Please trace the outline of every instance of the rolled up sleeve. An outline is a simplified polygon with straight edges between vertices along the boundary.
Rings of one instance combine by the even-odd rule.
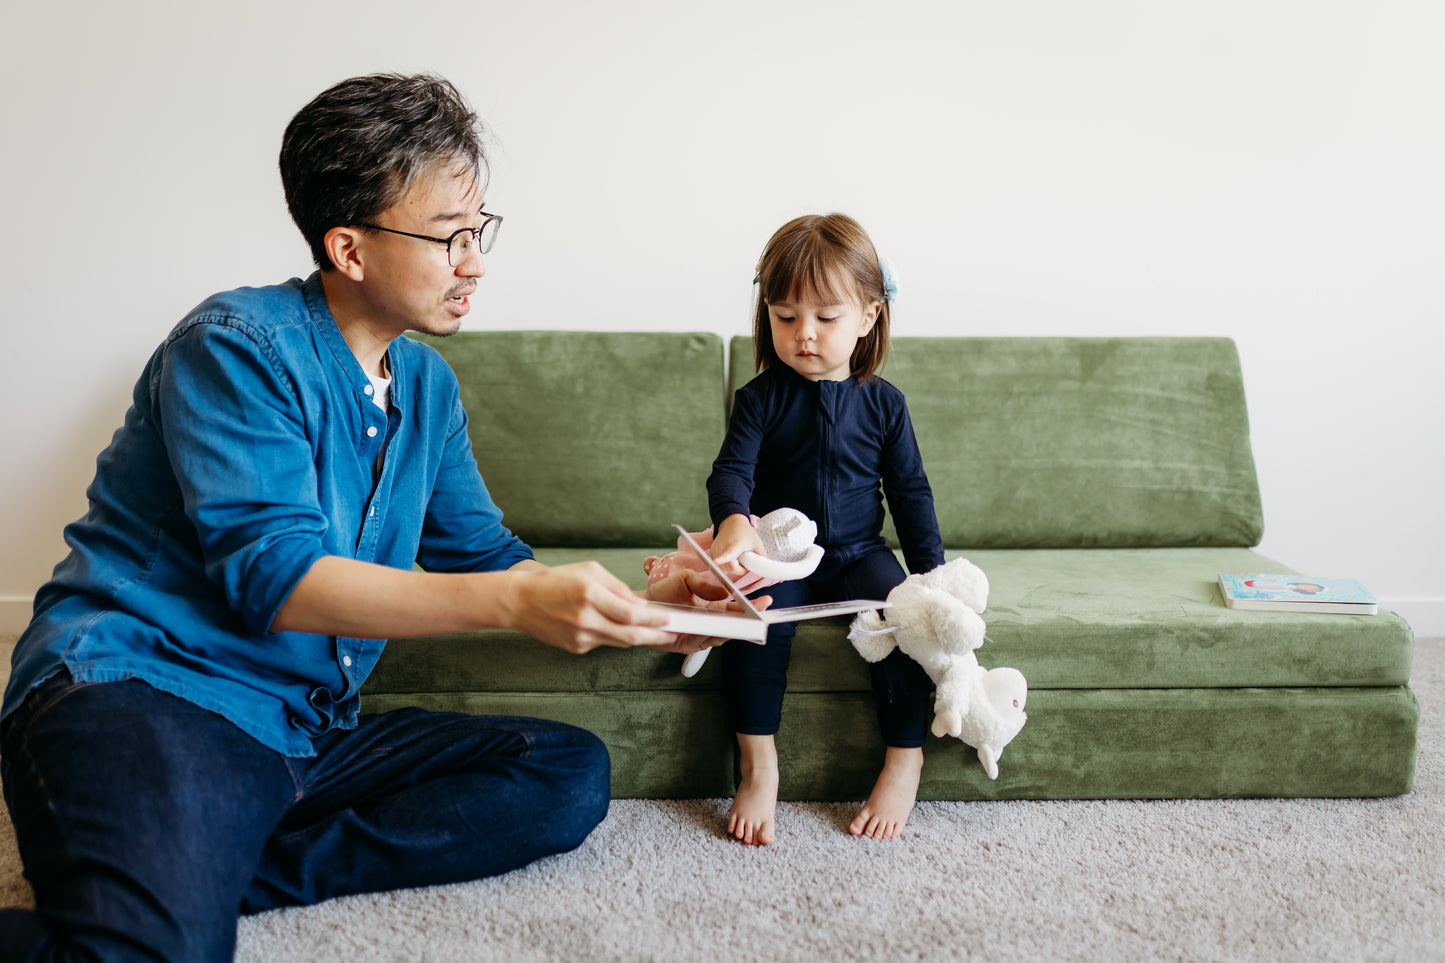
[[[280,607],[316,561],[324,555],[328,521],[319,504],[315,448],[300,414],[298,395],[289,375],[267,348],[238,323],[221,319],[196,323],[179,332],[168,345],[153,390],[157,416],[188,517],[196,531],[207,577],[223,589],[226,599],[254,634],[267,633]]]

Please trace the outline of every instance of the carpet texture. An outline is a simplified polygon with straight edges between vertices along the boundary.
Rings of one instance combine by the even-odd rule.
[[[580,849],[502,877],[474,883],[341,899],[313,907],[268,913],[241,921],[237,960],[252,963],[301,961],[786,960],[1170,960],[1427,961],[1445,957],[1445,639],[1417,640],[1411,680],[1422,710],[1414,792],[1399,798],[1359,799],[920,803],[902,838],[889,842],[854,839],[845,833],[857,804],[787,803],[779,809],[779,842],[767,850],[742,847],[721,834],[727,800],[615,801],[608,818]],[[30,905],[9,821],[0,813],[0,906]],[[0,638],[0,672],[7,670],[11,638]]]

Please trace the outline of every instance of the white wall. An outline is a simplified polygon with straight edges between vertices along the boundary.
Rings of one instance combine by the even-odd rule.
[[[898,334],[1228,335],[1243,357],[1267,525],[1263,553],[1314,574],[1360,576],[1425,635],[1445,635],[1443,364],[1445,353],[1445,127],[1441,121],[1445,8],[1435,0],[1217,0],[1212,3],[1046,0],[861,3],[824,0],[489,2],[135,2],[8,4],[0,26],[0,178],[7,187],[0,244],[0,308],[9,347],[0,486],[0,630],[23,627],[30,597],[64,553],[60,528],[81,513],[95,455],[120,421],[142,362],[179,315],[211,291],[308,273],[307,255],[285,212],[274,161],[284,123],[330,82],[370,70],[439,71],[460,85],[496,131],[491,207],[508,217],[469,325],[506,327],[746,331],[752,264],[770,231],[796,213],[838,208],[856,215],[901,268]]]

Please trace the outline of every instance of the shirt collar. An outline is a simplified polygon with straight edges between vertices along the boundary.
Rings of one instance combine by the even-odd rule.
[[[305,280],[302,285],[303,298],[317,331],[343,373],[358,394],[365,396],[366,390],[372,383],[342,335],[326,300],[319,270]],[[398,338],[387,351],[388,374],[391,380],[390,399],[392,404],[400,406],[402,402],[401,375],[403,364],[400,353],[394,349],[403,338]]]

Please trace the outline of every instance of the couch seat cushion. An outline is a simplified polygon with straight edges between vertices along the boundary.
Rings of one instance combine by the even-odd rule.
[[[1405,685],[1413,646],[1409,626],[1396,615],[1357,616],[1238,611],[1224,607],[1216,582],[1218,571],[1290,571],[1248,549],[1173,549],[986,550],[962,552],[990,575],[991,596],[986,618],[989,640],[976,654],[986,667],[1012,665],[1024,673],[1032,689],[1152,688]],[[680,677],[681,656],[651,651],[598,650],[583,657],[571,656],[517,633],[495,631],[392,641],[367,686],[366,692],[420,692],[686,690],[718,688],[717,659],[711,659],[693,680]],[[869,692],[867,667],[845,639],[847,619],[803,622],[795,640],[788,685],[793,692]],[[666,546],[634,549],[543,549],[537,555],[549,565],[596,558],[634,587],[645,585],[641,559],[666,551]]]

